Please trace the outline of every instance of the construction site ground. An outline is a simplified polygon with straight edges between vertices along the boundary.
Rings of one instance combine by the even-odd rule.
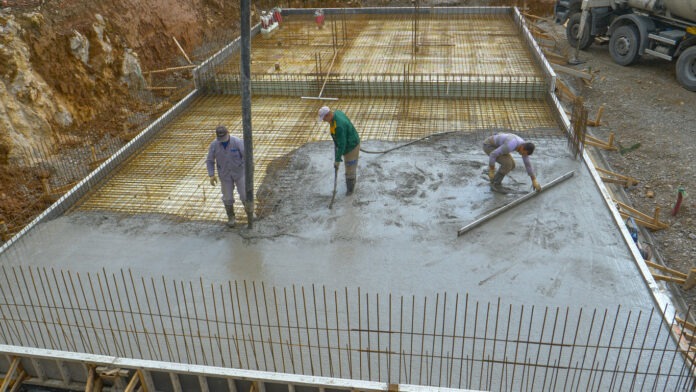
[[[358,191],[348,197],[339,171],[337,201],[329,208],[333,183],[332,144],[313,119],[317,104],[268,105],[256,126],[288,137],[274,146],[270,136],[259,131],[259,164],[267,169],[256,179],[258,216],[253,229],[225,227],[218,194],[208,193],[202,163],[209,131],[220,121],[239,121],[239,112],[218,110],[196,127],[185,125],[187,116],[178,117],[160,136],[112,173],[68,214],[42,223],[0,255],[5,280],[36,284],[32,270],[38,275],[104,272],[104,276],[126,270],[139,276],[186,281],[228,281],[259,282],[274,287],[354,287],[383,296],[427,296],[436,293],[475,293],[476,300],[538,306],[653,311],[656,295],[662,305],[662,293],[628,241],[615,212],[607,207],[596,175],[570,152],[565,135],[547,124],[553,117],[545,110],[533,110],[534,122],[524,115],[523,101],[502,105],[504,110],[470,111],[482,116],[468,122],[464,132],[451,132],[447,120],[462,110],[445,110],[427,117],[427,126],[405,128],[429,134],[449,133],[431,137],[384,154],[363,154],[360,161]],[[653,233],[645,231],[642,238],[668,266],[686,272],[695,253],[692,216],[696,206],[688,197],[676,216],[669,215],[679,185],[690,191],[688,180],[694,181],[689,123],[694,124],[691,94],[679,88],[669,71],[643,62],[645,78],[626,81],[628,72],[612,63],[605,48],[597,47],[579,55],[583,63],[573,68],[593,76],[589,84],[558,72],[562,82],[584,98],[591,116],[603,107],[601,125],[589,128],[592,135],[604,139],[614,133],[617,152],[605,152],[589,147],[601,166],[638,178],[639,184],[625,189],[610,187],[623,200],[649,214],[658,206],[669,227]],[[511,127],[534,139],[538,147],[532,158],[541,186],[573,170],[574,176],[459,237],[456,230],[520,196],[491,193],[486,172],[487,157],[481,150],[484,123],[495,129],[500,124],[527,124]],[[376,102],[358,103],[346,98],[346,108],[361,107],[352,116],[364,131],[363,148],[386,151],[422,134],[380,136],[382,117],[368,121],[381,107]],[[521,192],[529,192],[529,180],[520,163],[505,182]],[[667,107],[671,116],[685,120],[681,133],[667,136]],[[557,49],[563,52],[563,28],[549,24],[545,28],[555,34]],[[274,119],[300,118],[302,126],[282,124],[272,128]],[[207,96],[192,105],[194,114],[204,100],[226,100],[219,96]],[[13,172],[5,170],[3,192],[7,190]],[[16,303],[24,301],[21,289],[10,293]],[[39,195],[34,209],[53,200]],[[468,107],[495,106],[473,100]],[[640,118],[658,106],[661,113]],[[664,90],[655,97],[657,80]],[[164,174],[169,168],[173,171],[171,182]],[[676,116],[673,107],[688,109]],[[170,154],[181,154],[175,165]],[[402,108],[392,113],[414,114]],[[258,97],[256,103],[277,99]],[[17,195],[0,193],[3,200]],[[673,103],[674,95],[685,98]]]
[[[572,88],[574,93],[583,98],[592,120],[603,107],[599,126],[588,127],[589,133],[605,141],[614,133],[617,152],[588,147],[606,161],[597,163],[601,166],[607,164],[609,170],[637,179],[639,184],[623,188],[613,187],[617,196],[633,207],[651,216],[659,208],[659,219],[670,226],[664,230],[644,230],[645,242],[653,251],[654,258],[661,258],[666,266],[687,274],[693,267],[696,256],[696,202],[693,197],[696,190],[696,145],[694,138],[696,119],[696,94],[681,87],[676,80],[673,63],[646,55],[633,66],[625,67],[613,63],[606,43],[596,41],[591,47],[577,55],[582,64],[565,66],[593,75],[590,84],[567,73],[558,72],[558,77]],[[550,19],[536,22],[554,35],[558,51],[571,59],[576,56],[565,40],[565,27],[552,23]],[[681,295],[692,308],[696,304],[696,291],[682,290],[680,285],[673,285],[677,295]],[[672,216],[680,186],[686,194],[677,214]]]

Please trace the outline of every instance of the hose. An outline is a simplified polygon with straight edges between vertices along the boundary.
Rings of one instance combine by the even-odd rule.
[[[449,132],[444,132],[431,134],[421,138],[392,148],[387,150],[381,151],[371,151],[360,148],[361,152],[372,154],[384,154],[416,143],[436,136],[441,136],[454,133],[461,132],[459,131],[447,131]]]
[[[360,151],[365,153],[372,154],[383,154],[414,144],[433,137],[442,136],[455,133],[462,132],[460,131],[450,131],[446,132],[434,133],[423,137],[398,146],[392,148],[387,150],[381,151],[374,151],[366,150],[360,147]],[[496,133],[501,132],[513,133],[515,131],[511,129],[501,128],[487,128],[476,130],[481,131]],[[537,130],[548,130],[556,128],[544,127],[535,128],[527,129],[524,131]]]

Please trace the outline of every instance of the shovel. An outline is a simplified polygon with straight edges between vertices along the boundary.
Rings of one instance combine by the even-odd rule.
[[[335,167],[333,191],[333,193],[330,204],[329,205],[329,209],[333,209],[332,208],[335,198],[337,190],[337,179],[338,167]]]

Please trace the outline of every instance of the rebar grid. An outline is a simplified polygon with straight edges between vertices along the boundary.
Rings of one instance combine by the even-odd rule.
[[[400,296],[364,292],[360,288],[335,290],[322,286],[267,287],[262,283],[242,281],[215,282],[169,280],[164,277],[144,277],[127,270],[81,274],[57,269],[0,267],[0,340],[5,344],[161,361],[430,386],[492,390],[539,391],[591,390],[618,391],[686,390],[692,386],[692,363],[685,360],[668,333],[676,324],[667,324],[659,313],[621,309],[578,309],[479,302],[467,295],[442,293],[430,297]]]
[[[278,29],[269,36],[257,34],[252,41],[252,75],[278,73],[301,74],[362,74],[400,74],[407,65],[414,74],[444,74],[528,76],[541,77],[541,73],[529,51],[511,15],[459,14],[420,15],[414,46],[413,15],[407,14],[379,15],[329,15],[325,27],[320,30],[309,16],[289,15]],[[236,75],[239,69],[239,53],[217,68],[217,73]]]
[[[167,214],[198,221],[218,221],[224,219],[224,211],[221,207],[219,187],[210,187],[205,167],[205,159],[209,143],[214,139],[213,129],[221,123],[241,138],[241,106],[239,97],[223,96],[198,97],[187,110],[168,124],[150,144],[140,150],[78,206],[80,210],[100,210],[122,212],[130,214]],[[345,111],[358,130],[364,143],[374,140],[395,142],[412,140],[436,133],[455,131],[483,134],[490,133],[489,129],[514,129],[523,136],[544,129],[543,133],[562,139],[564,133],[557,127],[546,101],[514,100],[464,100],[353,98],[336,101],[331,107]],[[331,140],[327,132],[327,125],[316,123],[316,112],[322,101],[296,98],[256,97],[252,106],[255,165],[254,188],[258,189],[263,182],[269,165],[307,143]],[[292,187],[292,179],[286,177],[273,187],[281,191]],[[241,203],[235,203],[241,222],[246,219]],[[327,147],[327,162],[332,156],[332,150]]]

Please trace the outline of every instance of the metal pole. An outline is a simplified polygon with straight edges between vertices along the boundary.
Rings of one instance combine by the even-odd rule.
[[[249,229],[253,228],[254,195],[253,188],[253,153],[251,111],[250,63],[250,0],[241,0],[241,84],[243,133],[245,154],[245,181],[247,206],[246,211]]]
[[[538,192],[534,191],[527,194],[507,204],[465,226],[458,230],[458,236],[460,236],[477,226],[504,212],[533,197],[545,190],[573,176],[575,171],[571,171],[560,177],[559,177],[542,187],[542,191]]]

